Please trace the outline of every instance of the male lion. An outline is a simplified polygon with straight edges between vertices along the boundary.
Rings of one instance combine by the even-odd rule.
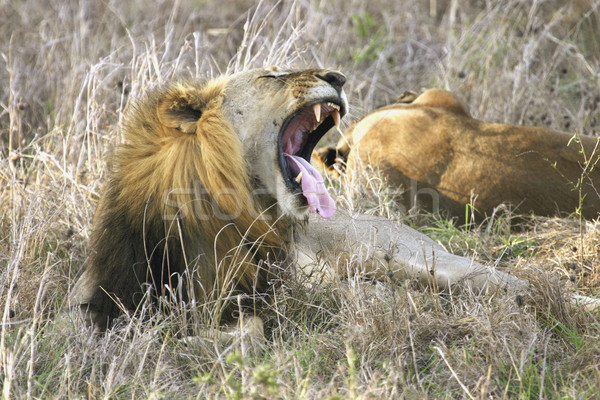
[[[435,242],[410,228],[382,219],[363,216],[350,217],[342,212],[335,213],[335,204],[324,186],[322,177],[309,163],[313,149],[324,134],[347,112],[347,100],[342,88],[346,79],[341,73],[327,70],[284,71],[271,68],[246,71],[204,83],[188,82],[173,83],[150,93],[128,112],[123,128],[125,142],[117,149],[113,159],[113,169],[97,208],[91,240],[92,253],[89,263],[73,289],[70,301],[80,307],[87,318],[103,329],[123,308],[133,310],[149,287],[157,294],[205,302],[233,294],[261,291],[268,285],[270,276],[291,263],[330,263],[345,270],[352,266],[371,277],[417,278],[424,282],[435,282],[441,289],[458,282],[469,282],[474,289],[506,287],[513,289],[526,288],[523,282],[507,274],[495,271],[468,259],[447,253]]]
[[[354,173],[360,162],[378,165],[390,185],[402,187],[409,193],[402,198],[402,205],[408,209],[417,205],[431,212],[443,211],[452,216],[463,217],[467,204],[473,204],[479,216],[492,215],[494,208],[503,203],[510,203],[517,212],[548,216],[573,212],[580,206],[579,189],[576,185],[581,184],[581,212],[586,219],[596,218],[600,210],[600,187],[594,186],[595,182],[600,182],[600,168],[594,167],[600,156],[597,137],[577,136],[542,128],[483,122],[472,118],[465,106],[446,90],[431,89],[418,96],[413,92],[405,92],[396,103],[374,111],[346,130],[336,147],[321,148],[316,153],[329,170],[337,163],[342,170],[347,163],[347,171]]]

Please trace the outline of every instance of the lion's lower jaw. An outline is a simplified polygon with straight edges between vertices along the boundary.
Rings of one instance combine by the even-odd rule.
[[[281,210],[283,214],[288,216],[296,220],[304,220],[308,217],[310,209],[308,205],[302,203],[301,196],[300,194],[296,195],[290,193],[286,190],[287,191],[278,197],[278,203]]]

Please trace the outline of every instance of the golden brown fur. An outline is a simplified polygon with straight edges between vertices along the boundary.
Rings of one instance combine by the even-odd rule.
[[[87,320],[102,328],[123,310],[135,310],[145,293],[172,299],[193,300],[201,304],[239,293],[262,292],[278,269],[294,262],[303,268],[323,264],[342,271],[352,268],[371,277],[386,279],[416,279],[442,289],[465,281],[476,290],[508,288],[516,292],[527,288],[523,282],[512,276],[488,268],[472,260],[447,253],[437,243],[408,227],[385,219],[366,216],[350,216],[339,210],[333,216],[330,198],[325,195],[316,170],[309,166],[299,174],[293,167],[292,160],[308,161],[316,143],[344,114],[347,103],[342,87],[346,78],[338,72],[323,70],[282,71],[276,68],[247,71],[205,83],[186,82],[171,84],[151,92],[129,109],[123,128],[125,142],[116,150],[112,169],[97,208],[91,240],[91,258],[71,292],[70,303],[81,310]]]
[[[90,317],[100,326],[119,313],[117,300],[128,309],[135,309],[143,292],[142,282],[149,282],[163,294],[167,287],[174,288],[185,275],[203,284],[192,286],[197,298],[209,300],[235,289],[251,292],[260,282],[264,287],[266,270],[263,261],[278,262],[284,258],[291,222],[280,215],[273,200],[258,204],[263,198],[251,195],[252,188],[240,140],[224,117],[221,110],[225,80],[221,79],[202,84],[179,82],[150,93],[131,110],[123,128],[125,143],[118,148],[113,159],[113,170],[97,209],[91,241],[92,253],[88,267],[74,291],[73,300],[89,308]],[[222,215],[237,217],[224,219],[215,217],[215,206]],[[190,295],[184,290],[184,299]]]
[[[336,147],[318,149],[317,153],[328,169],[332,168],[336,160],[343,167],[347,163],[349,171],[355,171],[358,162],[378,165],[390,184],[405,188],[402,205],[408,209],[417,204],[428,211],[441,211],[453,216],[464,217],[466,205],[473,202],[479,216],[492,214],[495,207],[503,203],[510,203],[516,212],[525,214],[531,212],[540,215],[568,214],[575,212],[579,205],[579,193],[575,186],[581,179],[583,199],[581,211],[586,218],[596,218],[600,210],[600,187],[593,185],[600,183],[600,169],[591,167],[598,162],[600,151],[597,138],[579,136],[574,140],[573,135],[542,128],[482,122],[472,118],[466,108],[450,92],[431,88],[416,98],[411,92],[400,97],[399,102],[376,110],[348,128]]]

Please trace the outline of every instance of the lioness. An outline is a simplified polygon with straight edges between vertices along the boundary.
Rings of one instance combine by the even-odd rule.
[[[328,193],[321,176],[309,162],[315,145],[329,129],[338,124],[348,107],[343,88],[346,79],[340,72],[325,70],[288,71],[271,68],[250,70],[203,83],[191,82],[173,83],[149,93],[128,111],[123,128],[125,142],[117,149],[113,159],[113,169],[97,207],[91,240],[92,256],[72,292],[71,302],[80,307],[87,318],[103,329],[123,309],[134,310],[149,287],[156,294],[206,302],[232,294],[261,292],[277,272],[291,263],[328,263],[345,271],[351,267],[373,277],[417,278],[424,282],[434,282],[442,289],[459,282],[468,283],[475,289],[506,287],[513,290],[525,289],[527,285],[513,276],[490,269],[469,259],[449,254],[436,243],[413,229],[381,218],[348,215],[335,209],[335,203]]]
[[[378,165],[390,185],[403,187],[407,193],[402,199],[402,204],[407,210],[416,205],[430,212],[443,211],[451,216],[464,217],[466,204],[472,204],[480,216],[492,215],[494,208],[503,203],[510,203],[515,211],[522,214],[531,213],[547,216],[572,213],[579,207],[581,190],[581,211],[584,218],[595,219],[600,211],[600,180],[600,168],[594,167],[600,157],[597,137],[577,136],[542,128],[483,122],[472,118],[465,106],[448,91],[437,89],[431,89],[418,96],[413,92],[406,92],[398,99],[398,103],[375,110],[347,129],[336,147],[331,146],[317,151],[321,161],[331,170],[337,162],[342,171],[347,163],[349,172],[356,172],[359,162]]]

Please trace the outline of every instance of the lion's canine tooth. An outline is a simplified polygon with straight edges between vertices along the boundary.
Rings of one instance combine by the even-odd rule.
[[[313,104],[313,108],[317,123],[318,122],[320,122],[321,110],[321,105],[322,104],[318,103],[314,105]]]
[[[336,108],[331,114],[333,118],[335,126],[339,128],[341,116],[340,118],[340,113]]]
[[[300,172],[295,179],[295,180],[297,183],[301,183],[302,177],[303,172],[301,170]]]

